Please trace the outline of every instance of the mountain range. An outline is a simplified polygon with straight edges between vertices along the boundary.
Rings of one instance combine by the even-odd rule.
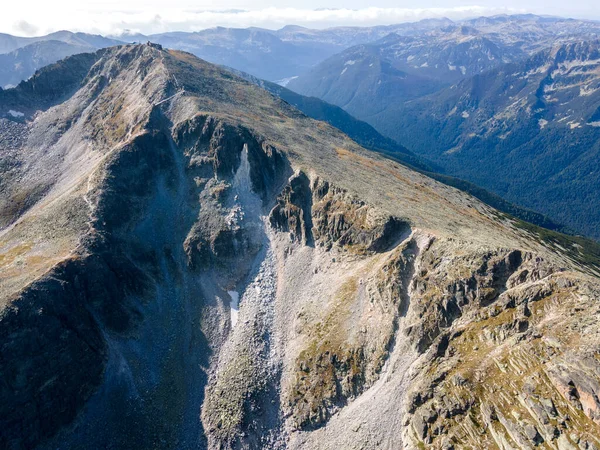
[[[313,119],[258,85],[187,53],[149,44],[120,46],[73,56],[38,71],[32,78],[0,93],[0,109],[16,112],[0,119],[0,447],[11,449],[102,449],[159,448],[163,449],[514,448],[597,448],[600,444],[600,364],[597,357],[600,286],[600,247],[593,242],[541,229],[499,211],[465,193],[364,148],[327,123]]]
[[[308,96],[315,96],[342,107],[351,114],[369,123],[382,134],[404,144],[419,156],[436,164],[447,174],[473,182],[518,205],[541,212],[580,234],[600,239],[597,166],[599,130],[597,126],[600,99],[596,95],[598,87],[598,42],[596,33],[585,23],[558,34],[552,29],[558,22],[549,19],[550,28],[540,27],[541,18],[526,21],[485,19],[471,21],[472,27],[451,27],[420,37],[389,36],[375,43],[355,46],[325,60],[309,72],[289,82],[286,87]],[[519,28],[536,31],[530,36]]]
[[[380,131],[402,142],[411,142],[411,148],[419,154],[427,156],[441,165],[450,173],[492,190],[508,200],[544,213],[580,232],[600,239],[600,198],[599,194],[600,178],[600,46],[598,40],[556,46],[520,62],[507,65],[466,80],[430,96],[406,103],[401,109],[402,113],[388,111],[373,119],[381,123]]]
[[[591,21],[523,15],[485,17],[457,22],[447,19],[428,19],[413,23],[367,27],[339,27],[324,29],[313,29],[290,25],[274,30],[253,27],[244,29],[217,27],[196,32],[173,32],[145,35],[131,32],[109,37],[65,31],[61,31],[38,37],[22,37],[0,34],[0,54],[10,53],[27,45],[45,41],[59,41],[77,47],[88,47],[88,51],[131,42],[155,42],[167,47],[187,51],[210,62],[227,66],[270,81],[286,81],[294,77],[302,75],[327,58],[354,46],[376,42],[388,37],[392,40],[403,38],[412,42],[411,49],[415,55],[420,52],[427,53],[427,46],[436,40],[449,44],[469,36],[477,37],[491,46],[490,55],[497,51],[506,52],[509,58],[549,47],[557,38],[562,40],[579,36],[598,37],[600,32],[598,22]],[[440,43],[437,63],[452,55],[452,47]],[[436,59],[423,56],[419,65],[422,73],[429,72],[422,65],[428,62],[431,71]],[[458,75],[462,69],[457,64],[454,75]],[[464,69],[475,70],[470,64],[463,65]],[[408,67],[417,66],[416,62],[409,62]],[[438,63],[440,70],[448,66]]]

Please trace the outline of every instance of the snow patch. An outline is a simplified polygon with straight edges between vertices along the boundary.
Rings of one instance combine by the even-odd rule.
[[[470,115],[467,111],[463,111],[461,114],[462,117],[465,118],[466,118],[470,117]]]
[[[458,68],[454,65],[448,64],[448,69],[451,71],[456,71],[457,69]]]
[[[15,118],[19,118],[24,117],[25,114],[21,112],[17,111],[11,109],[11,110],[8,111],[8,114]]]
[[[344,63],[345,66],[350,65],[354,65],[356,62],[356,60],[349,60]]]
[[[298,76],[294,76],[285,78],[275,82],[281,86],[286,87],[289,83],[291,81],[299,77]]]
[[[467,71],[466,67],[464,66],[460,66],[460,69],[463,75],[465,75]]]
[[[597,121],[593,122],[589,122],[587,125],[594,127],[600,127],[600,121]]]
[[[407,58],[407,62],[408,62],[412,61],[415,57],[414,55],[409,55]]]
[[[580,128],[580,123],[578,122],[569,122],[568,124],[570,127],[570,129],[573,129]]]
[[[420,67],[422,67],[427,68],[428,66],[428,62],[423,63]]]
[[[548,123],[548,121],[544,119],[539,119],[538,122],[540,129],[544,129]]]
[[[342,75],[347,71],[347,67],[345,67],[340,74],[341,75]]]
[[[239,309],[239,294],[237,291],[231,290],[232,291],[227,291],[227,292],[231,299],[230,306],[230,311],[231,325],[232,327],[236,325],[238,319]]]

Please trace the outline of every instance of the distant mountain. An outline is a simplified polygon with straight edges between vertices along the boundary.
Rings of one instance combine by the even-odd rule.
[[[486,71],[507,63],[519,61],[542,49],[551,47],[557,42],[567,43],[600,36],[600,22],[555,18],[548,18],[532,15],[515,15],[480,18],[455,23],[449,21],[425,31],[409,32],[401,27],[385,28],[391,33],[376,41],[354,46],[328,58],[307,72],[287,81],[286,87],[304,95],[315,96],[342,107],[358,118],[375,125],[374,114],[395,115],[403,102],[426,95],[458,81]]]
[[[305,75],[290,80],[286,87],[304,95],[318,97],[326,101],[342,107],[352,114],[363,120],[386,109],[389,105],[393,105],[434,92],[442,87],[443,83],[398,69],[392,63],[381,56],[381,49],[376,45],[359,45],[351,48],[326,60]]]
[[[126,34],[115,37],[126,42],[141,42],[152,41],[169,48],[187,51],[210,62],[234,68],[270,81],[276,81],[302,74],[328,57],[354,45],[376,41],[392,33],[403,35],[421,34],[454,23],[448,19],[429,19],[418,22],[386,26],[362,27],[338,27],[320,30],[291,25],[275,30],[252,27],[243,29],[235,28],[216,27],[196,32],[173,32],[149,35],[135,34]]]
[[[140,42],[151,41],[169,48],[187,51],[210,62],[235,68],[249,73],[255,76],[273,81],[303,73],[315,64],[340,50],[338,45],[325,42],[297,41],[283,41],[275,32],[257,28],[240,29],[218,27],[193,33],[175,32],[145,36],[141,35],[123,36],[122,38],[132,42]]]
[[[43,36],[35,37],[19,37],[6,34],[0,34],[0,53],[8,53],[34,43],[48,41],[58,41],[76,46],[85,47],[96,49],[122,44],[123,42],[116,39],[109,38],[99,35],[95,35],[84,33],[76,33],[68,31],[60,31]]]
[[[445,50],[444,41],[462,35],[466,35],[485,39],[481,52],[486,54],[483,64],[489,55],[497,60],[503,58],[506,51],[512,61],[511,53],[531,53],[548,46],[559,37],[565,39],[571,36],[599,36],[600,25],[596,22],[556,18],[547,18],[530,15],[513,15],[454,22],[448,19],[432,19],[386,26],[360,27],[337,27],[317,30],[293,25],[286,26],[278,30],[271,30],[253,27],[243,29],[218,27],[195,32],[175,32],[147,35],[136,33],[110,37],[65,31],[60,31],[46,36],[26,38],[0,34],[0,53],[8,53],[35,42],[55,40],[78,46],[88,46],[94,49],[108,47],[125,42],[156,42],[166,47],[188,51],[210,62],[231,67],[271,81],[283,80],[304,74],[329,57],[356,45],[373,43],[391,35],[395,38],[413,38],[413,44],[407,48],[411,53],[404,55],[406,66],[396,65],[403,72],[418,66],[420,75],[428,75],[434,68],[460,79],[461,65],[469,70],[478,65],[468,61],[458,64],[459,60]],[[428,47],[429,42],[437,39],[441,45],[438,49],[432,48],[431,58],[427,59],[422,51]],[[403,56],[399,54],[392,59],[399,64]],[[475,51],[472,56],[477,57],[479,53]],[[389,60],[390,54],[382,56]],[[470,71],[467,76],[478,72]],[[412,60],[406,61],[412,55]]]
[[[244,29],[217,27],[196,32],[174,32],[144,36],[139,34],[117,36],[119,40],[130,42],[157,42],[167,47],[187,51],[210,62],[231,67],[270,81],[276,81],[302,75],[327,58],[356,45],[373,43],[391,35],[416,38],[416,43],[426,44],[438,38],[442,44],[437,60],[432,56],[429,67],[436,64],[450,72],[460,70],[461,65],[471,70],[472,63],[466,62],[456,65],[456,69],[449,69],[445,58],[453,55],[444,53],[443,40],[466,33],[475,36],[485,37],[490,41],[484,43],[481,51],[487,61],[488,56],[495,57],[501,62],[503,55],[497,53],[505,51],[512,61],[512,53],[530,52],[548,45],[558,36],[570,36],[600,32],[600,23],[557,18],[550,19],[537,16],[519,15],[476,19],[469,21],[454,22],[448,19],[429,19],[411,23],[405,23],[386,26],[360,27],[337,27],[319,30],[290,25],[277,30],[271,30],[253,27]],[[427,70],[421,70],[421,75],[426,74]],[[479,52],[473,52],[473,56],[477,56]],[[471,71],[467,75],[478,73]],[[499,51],[494,46],[502,47]]]
[[[287,87],[302,94],[316,96],[346,109],[363,120],[390,107],[395,108],[399,103],[419,97],[461,80],[505,64],[524,59],[540,49],[551,47],[557,40],[566,42],[600,35],[600,23],[561,19],[546,19],[532,15],[518,15],[475,19],[458,23],[450,23],[422,33],[406,33],[400,28],[375,42],[354,46],[323,61],[310,71],[289,81]]]
[[[40,41],[15,50],[7,54],[0,54],[0,87],[8,87],[17,85],[21,81],[30,77],[38,69],[66,57],[79,53],[87,52],[95,50],[95,48],[84,46],[75,45],[59,41]]]
[[[521,62],[510,64],[468,79],[434,94],[411,102],[373,117],[370,123],[376,123],[379,130],[393,138],[410,144],[412,150],[441,164],[450,174],[462,177],[491,190],[511,201],[547,214],[581,233],[600,239],[600,41],[592,41],[560,45],[537,54]]]
[[[375,43],[355,46],[325,60],[309,72],[289,81],[287,87],[304,95],[315,96],[342,107],[364,121],[390,108],[394,110],[406,101],[427,95],[468,76],[525,56],[524,52],[497,45],[477,32],[463,27],[457,32],[453,30],[440,36],[408,37],[393,34]]]
[[[478,30],[483,33],[496,44],[517,47],[530,54],[552,46],[559,42],[582,39],[592,39],[600,36],[600,21],[541,16],[532,14],[518,14],[516,15],[501,15],[490,17],[481,17],[463,21],[460,25],[468,26]]]
[[[27,38],[13,36],[5,34],[0,34],[0,88],[5,88],[16,85],[21,81],[26,79],[33,75],[37,69],[69,56],[79,53],[96,51],[98,49],[122,44],[123,42],[102,36],[83,33],[75,33],[67,31],[60,31],[44,36]]]

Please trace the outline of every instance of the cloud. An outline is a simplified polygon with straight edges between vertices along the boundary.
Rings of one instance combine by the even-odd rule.
[[[442,8],[391,8],[371,7],[359,9],[311,9],[271,7],[254,10],[193,10],[178,8],[166,7],[150,8],[146,10],[128,10],[116,11],[112,8],[89,10],[74,9],[64,14],[64,8],[56,9],[36,8],[28,10],[25,17],[18,17],[19,12],[10,8],[4,11],[0,20],[0,32],[30,35],[37,33],[46,33],[64,29],[78,31],[117,35],[127,30],[147,34],[171,31],[195,31],[216,26],[241,27],[256,26],[275,29],[290,24],[319,28],[335,26],[366,26],[407,22],[430,18],[447,17],[453,19],[459,19],[476,16],[523,12],[525,11],[502,7],[465,6]]]
[[[37,34],[39,32],[39,28],[36,26],[24,20],[19,20],[14,26],[14,28],[20,33],[18,34],[23,34],[28,36]]]

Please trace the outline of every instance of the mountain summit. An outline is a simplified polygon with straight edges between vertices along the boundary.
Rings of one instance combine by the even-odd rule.
[[[309,118],[261,88],[186,53],[166,50],[154,45],[129,45],[71,57],[44,69],[14,89],[0,91],[0,323],[0,447],[12,449],[143,448],[179,449],[288,448],[552,448],[599,447],[600,422],[597,302],[600,295],[599,262],[593,246],[519,222],[465,194],[364,149],[330,125]]]

